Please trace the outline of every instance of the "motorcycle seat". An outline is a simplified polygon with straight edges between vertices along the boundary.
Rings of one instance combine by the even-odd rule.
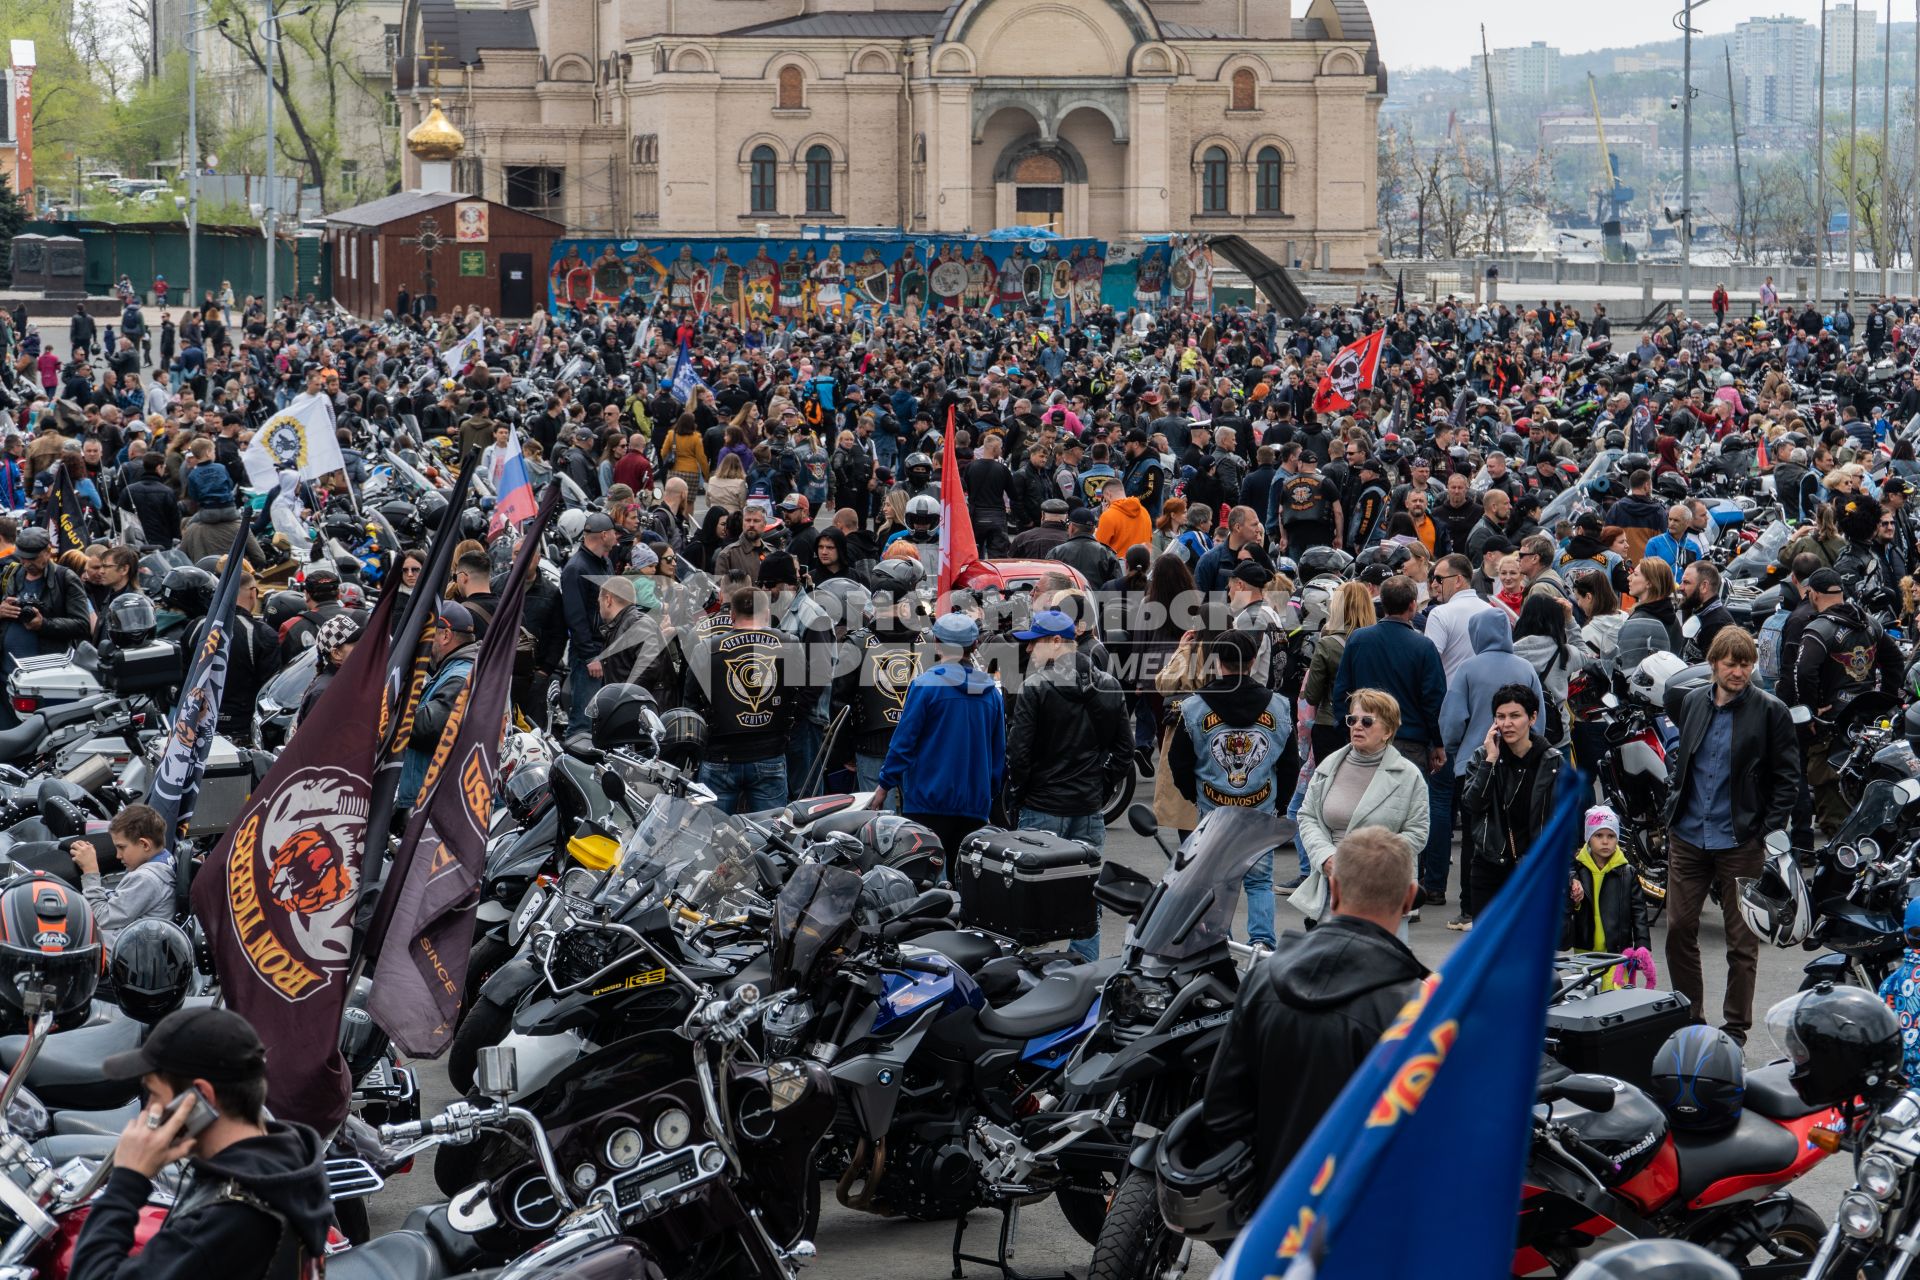
[[[1107,978],[1117,970],[1120,961],[1116,958],[1090,965],[1074,966],[1049,974],[1031,991],[1002,1008],[984,1007],[976,1020],[982,1032],[1006,1039],[1025,1040],[1049,1032],[1058,1030],[1084,1016],[1092,1006]]]
[[[970,974],[975,974],[985,963],[1002,955],[1002,950],[997,942],[985,935],[974,931],[946,930],[927,934],[910,940],[911,945],[928,949],[937,952]]]
[[[1726,1178],[1765,1174],[1788,1169],[1799,1156],[1799,1141],[1791,1131],[1747,1107],[1732,1128],[1702,1133],[1675,1131],[1673,1135],[1680,1171],[1680,1197],[1690,1202],[1711,1185]]]
[[[40,713],[34,713],[25,717],[13,728],[0,731],[0,761],[15,761],[30,755],[44,739],[50,728],[46,716]]]
[[[118,1137],[128,1123],[139,1113],[140,1105],[136,1098],[119,1107],[102,1110],[59,1110],[52,1114],[52,1134],[62,1136],[74,1136],[85,1135]]]
[[[76,1085],[97,1086],[101,1084],[100,1064],[108,1056],[134,1049],[139,1045],[145,1030],[144,1025],[125,1016],[49,1036],[33,1063],[28,1076],[28,1086],[36,1091]],[[27,1035],[0,1037],[0,1065],[10,1070],[26,1046]],[[129,1095],[134,1091],[133,1082],[128,1082],[122,1092]]]
[[[75,1159],[98,1161],[109,1157],[117,1144],[118,1135],[85,1135],[56,1135],[43,1138],[33,1143],[35,1152],[57,1168],[68,1161]]]
[[[419,1232],[402,1230],[386,1234],[326,1259],[326,1270],[330,1280],[441,1280],[445,1271],[439,1252],[427,1236]]]
[[[1824,1109],[1803,1102],[1789,1079],[1790,1063],[1783,1061],[1747,1071],[1744,1099],[1745,1108],[1769,1119],[1782,1121],[1796,1119]]]

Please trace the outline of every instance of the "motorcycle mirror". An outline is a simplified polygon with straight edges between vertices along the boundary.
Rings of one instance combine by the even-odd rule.
[[[1896,787],[1903,804],[1911,804],[1920,799],[1920,780],[1910,778],[1901,780]]]
[[[490,1184],[483,1182],[459,1192],[447,1205],[448,1224],[456,1231],[471,1235],[498,1226],[499,1219],[490,1205]]]
[[[484,1095],[505,1099],[510,1098],[517,1090],[517,1049],[510,1044],[484,1047],[478,1051],[475,1078],[478,1091]]]
[[[1601,704],[1605,707],[1611,709],[1617,709],[1620,704],[1618,697],[1614,694],[1609,692],[1602,695],[1601,700]]]
[[[785,878],[778,863],[769,855],[763,851],[755,851],[752,856],[757,871],[764,885],[771,891],[777,892],[783,885]]]
[[[1790,708],[1790,720],[1797,725],[1805,725],[1811,723],[1813,716],[1810,708],[1803,705],[1796,705]]]
[[[626,785],[623,775],[613,768],[602,771],[599,779],[603,793],[611,803],[625,807]]]
[[[1698,615],[1694,615],[1683,622],[1681,630],[1684,637],[1689,639],[1696,638],[1702,626]]]
[[[1556,1096],[1572,1102],[1590,1111],[1611,1111],[1615,1098],[1614,1082],[1604,1077],[1577,1073],[1563,1078],[1552,1087],[1551,1092]]]
[[[1151,838],[1158,833],[1158,824],[1151,808],[1141,803],[1134,803],[1127,808],[1127,818],[1130,826],[1139,836]]]
[[[1783,854],[1791,852],[1791,842],[1788,833],[1781,831],[1776,831],[1766,834],[1764,841],[1765,845],[1769,851],[1778,854]]]

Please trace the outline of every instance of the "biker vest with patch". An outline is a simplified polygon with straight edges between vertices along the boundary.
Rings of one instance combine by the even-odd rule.
[[[1817,691],[1823,700],[1816,705],[1824,705],[1833,699],[1829,695],[1850,695],[1865,691],[1874,682],[1879,636],[1878,630],[1871,625],[1864,627],[1823,614],[1815,617],[1808,625],[1808,631],[1818,635],[1826,647],[1829,666],[1826,679],[1833,682]],[[1806,695],[1812,696],[1816,691],[1807,690]]]
[[[732,762],[766,759],[785,753],[785,738],[802,702],[783,686],[793,675],[782,668],[790,646],[777,631],[756,628],[720,631],[704,642],[709,717],[710,753],[715,759]]]
[[[1332,517],[1331,505],[1326,496],[1326,487],[1321,475],[1293,475],[1281,485],[1281,522],[1285,525],[1300,523],[1329,523]]]
[[[873,631],[864,631],[851,638],[860,646],[860,682],[856,710],[858,724],[854,747],[858,755],[882,758],[887,754],[911,682],[921,671],[921,656],[911,631],[903,638],[886,638]]]
[[[1251,726],[1229,725],[1209,704],[1205,696],[1191,695],[1185,701],[1180,712],[1184,728],[1194,744],[1196,759],[1196,811],[1201,816],[1219,806],[1256,807],[1269,804],[1275,793],[1275,772],[1289,740],[1291,725],[1284,698],[1275,694]]]

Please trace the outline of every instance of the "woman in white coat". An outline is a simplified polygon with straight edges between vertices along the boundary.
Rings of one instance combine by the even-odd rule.
[[[1346,719],[1349,744],[1331,753],[1314,771],[1297,817],[1297,837],[1312,870],[1288,901],[1314,921],[1325,916],[1328,898],[1327,868],[1338,844],[1348,832],[1364,826],[1379,826],[1403,839],[1416,860],[1427,840],[1430,822],[1427,784],[1419,769],[1392,745],[1400,723],[1400,708],[1394,696],[1377,689],[1360,689],[1351,694]]]

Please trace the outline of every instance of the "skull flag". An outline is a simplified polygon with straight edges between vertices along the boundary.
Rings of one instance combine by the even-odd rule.
[[[1382,349],[1384,330],[1378,330],[1339,350],[1330,362],[1317,387],[1312,408],[1317,413],[1336,412],[1350,408],[1356,403],[1359,392],[1373,388]]]

